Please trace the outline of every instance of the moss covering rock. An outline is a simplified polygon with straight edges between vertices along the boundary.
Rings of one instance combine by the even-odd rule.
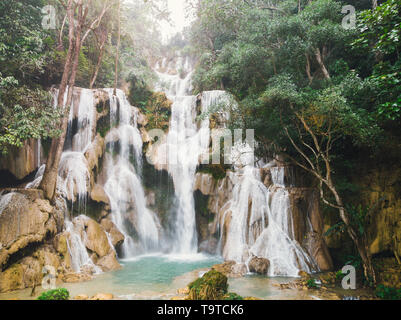
[[[212,269],[201,277],[189,284],[189,300],[222,300],[228,289],[227,277],[221,273],[217,271]]]

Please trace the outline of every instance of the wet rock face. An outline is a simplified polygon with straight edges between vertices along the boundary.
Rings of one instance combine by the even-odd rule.
[[[0,156],[0,170],[5,170],[12,174],[17,180],[21,180],[36,170],[40,165],[40,159],[41,149],[39,144],[38,146],[38,140],[30,139],[25,141],[23,146],[20,148],[12,148],[10,152],[5,156]]]
[[[325,271],[332,270],[333,264],[323,233],[323,220],[319,203],[319,197],[317,190],[309,188],[290,188],[290,193],[289,193],[294,225],[294,237],[307,251],[314,259],[319,267],[320,271]]]
[[[104,227],[93,220],[85,216],[80,216],[75,218],[73,222],[80,230],[80,234],[83,241],[91,256],[92,261],[104,271],[109,271],[118,269],[121,267],[117,260],[116,253],[114,249],[111,245],[107,236],[106,231]],[[118,239],[118,235],[115,234],[117,243],[122,241]],[[114,228],[111,226],[110,230]]]
[[[43,270],[52,273],[59,280],[67,270],[63,256],[61,255],[50,245],[45,245],[40,246],[30,255],[23,258],[9,267],[7,269],[0,273],[0,292],[3,292],[37,286],[41,284],[44,275]]]
[[[120,247],[123,242],[125,238],[124,236],[110,219],[105,218],[101,220],[101,224],[105,230],[105,231],[109,233],[111,240],[113,246],[117,249]]]
[[[29,199],[27,196],[20,193],[13,193],[3,196],[9,198],[8,203],[3,209],[0,215],[0,268],[4,268],[11,256],[19,251],[24,249],[31,245],[43,242],[45,238],[57,234],[58,224],[64,222],[54,217],[58,214],[48,201],[38,198],[34,200]]]
[[[266,275],[268,271],[270,263],[271,262],[267,259],[258,257],[253,257],[250,261],[248,267],[249,267],[249,271],[252,272],[263,275]]]

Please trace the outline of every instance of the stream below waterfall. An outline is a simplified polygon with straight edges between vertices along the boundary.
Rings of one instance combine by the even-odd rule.
[[[92,296],[98,293],[112,293],[115,298],[123,300],[168,300],[177,295],[177,289],[185,287],[213,265],[222,262],[222,258],[201,254],[187,255],[151,254],[120,260],[123,269],[98,275],[90,281],[75,283],[65,283],[58,285],[69,290],[71,297],[81,294]],[[250,274],[240,278],[229,278],[229,291],[238,293],[239,295],[256,297],[261,299],[284,300],[304,300],[321,299],[315,292],[290,289],[284,290],[278,288],[279,283],[286,283],[295,279],[288,277],[269,277]],[[35,297],[31,297],[31,288],[0,294],[0,300],[7,299],[35,299],[44,289],[37,287]]]

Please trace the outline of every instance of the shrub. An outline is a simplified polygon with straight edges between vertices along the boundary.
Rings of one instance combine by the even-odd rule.
[[[375,293],[377,297],[382,299],[389,300],[401,300],[401,289],[394,288],[392,287],[388,287],[382,284],[381,284],[377,286]]]
[[[37,299],[38,300],[68,300],[69,298],[69,293],[67,289],[63,288],[56,288],[58,289],[49,290],[42,293]]]
[[[312,279],[308,279],[306,284],[308,288],[318,288],[317,283],[316,285],[315,279],[311,278]]]
[[[231,293],[228,293],[223,296],[223,300],[243,300],[245,299],[241,296],[235,293],[229,292]]]

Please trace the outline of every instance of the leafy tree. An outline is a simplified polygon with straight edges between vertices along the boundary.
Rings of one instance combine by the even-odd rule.
[[[392,120],[400,119],[401,113],[401,63],[400,59],[401,41],[401,5],[400,1],[394,0],[388,0],[379,6],[374,10],[366,10],[360,13],[358,27],[361,31],[359,36],[353,43],[353,47],[374,52],[376,60],[372,74],[370,78],[377,87],[377,93],[378,113],[385,118]]]
[[[51,97],[39,83],[42,75],[45,71],[46,65],[50,58],[51,52],[48,45],[51,34],[41,27],[41,8],[45,5],[44,1],[36,0],[14,1],[6,0],[0,2],[0,129],[0,150],[2,154],[7,153],[12,146],[21,147],[24,141],[30,138],[44,138],[55,137],[61,133],[57,129],[60,113],[53,108]]]

